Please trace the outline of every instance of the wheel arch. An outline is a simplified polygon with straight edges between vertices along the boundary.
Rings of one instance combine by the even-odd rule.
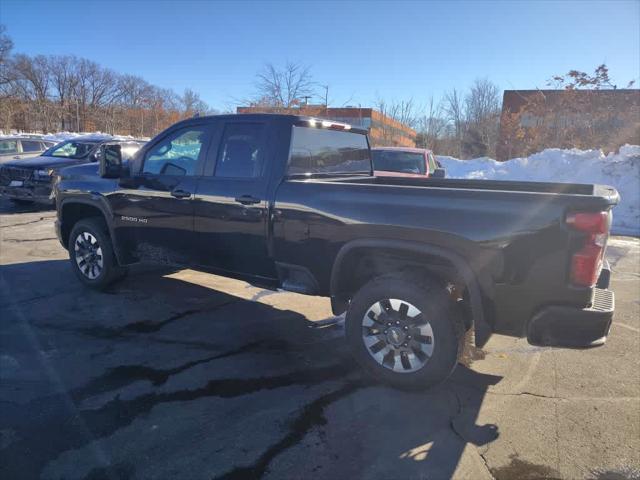
[[[370,272],[361,273],[364,259],[376,258],[374,263],[394,266],[399,270],[406,268],[420,269],[441,278],[449,278],[453,275],[463,283],[467,290],[469,298],[470,320],[468,326],[475,329],[476,344],[481,345],[485,344],[491,334],[491,329],[486,320],[487,306],[477,276],[464,258],[455,252],[435,245],[402,240],[376,239],[358,239],[343,245],[336,256],[331,273],[330,284],[331,304],[334,315],[340,314],[347,310],[350,299],[357,290],[379,271],[375,268]]]
[[[69,237],[74,225],[79,221],[85,218],[98,217],[103,219],[112,240],[113,248],[118,264],[122,264],[119,253],[118,244],[114,235],[112,223],[112,216],[109,209],[100,200],[82,199],[72,199],[64,199],[59,208],[60,212],[59,216],[60,220],[60,233],[63,244],[68,246]]]

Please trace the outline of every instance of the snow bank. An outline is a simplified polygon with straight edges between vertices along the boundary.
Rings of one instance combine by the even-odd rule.
[[[555,149],[548,149],[528,157],[512,159],[505,162],[499,162],[486,157],[469,160],[461,160],[447,156],[437,156],[446,171],[447,177],[454,178],[505,180],[521,180],[611,185],[617,189],[621,197],[620,204],[614,209],[612,232],[618,234],[640,236],[640,146],[625,145],[615,154],[604,155],[601,150]]]

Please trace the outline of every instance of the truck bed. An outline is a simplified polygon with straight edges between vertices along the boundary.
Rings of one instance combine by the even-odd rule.
[[[521,181],[482,180],[476,179],[452,179],[430,178],[400,177],[374,176],[376,177],[353,177],[338,179],[337,181],[353,183],[362,183],[379,185],[440,188],[472,190],[492,190],[502,192],[519,192],[540,193],[595,196],[615,200],[618,195],[615,188],[603,185]]]

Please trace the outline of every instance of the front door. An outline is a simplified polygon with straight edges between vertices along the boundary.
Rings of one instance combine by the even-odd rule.
[[[195,236],[201,265],[248,277],[253,277],[257,280],[275,279],[275,266],[267,251],[268,206],[267,191],[268,181],[266,172],[268,124],[240,119],[235,119],[217,124],[217,139],[209,150],[207,166],[198,186],[195,205]]]
[[[193,263],[193,242],[194,198],[210,135],[210,127],[204,123],[172,130],[145,149],[138,172],[129,179],[122,180],[120,190],[110,198],[115,215],[116,234],[128,258],[146,262],[176,265],[188,265]]]

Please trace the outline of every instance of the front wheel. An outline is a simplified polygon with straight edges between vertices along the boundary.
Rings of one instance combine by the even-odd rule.
[[[87,218],[79,221],[75,224],[69,237],[68,251],[72,268],[82,283],[92,288],[101,290],[124,276],[127,271],[118,265],[113,250],[112,243],[105,224],[101,218]]]
[[[401,388],[422,389],[436,385],[448,377],[455,367],[463,347],[464,327],[458,311],[444,287],[432,279],[410,274],[393,274],[377,277],[369,282],[357,292],[350,304],[346,319],[346,330],[347,340],[358,363],[370,374],[376,378]]]

